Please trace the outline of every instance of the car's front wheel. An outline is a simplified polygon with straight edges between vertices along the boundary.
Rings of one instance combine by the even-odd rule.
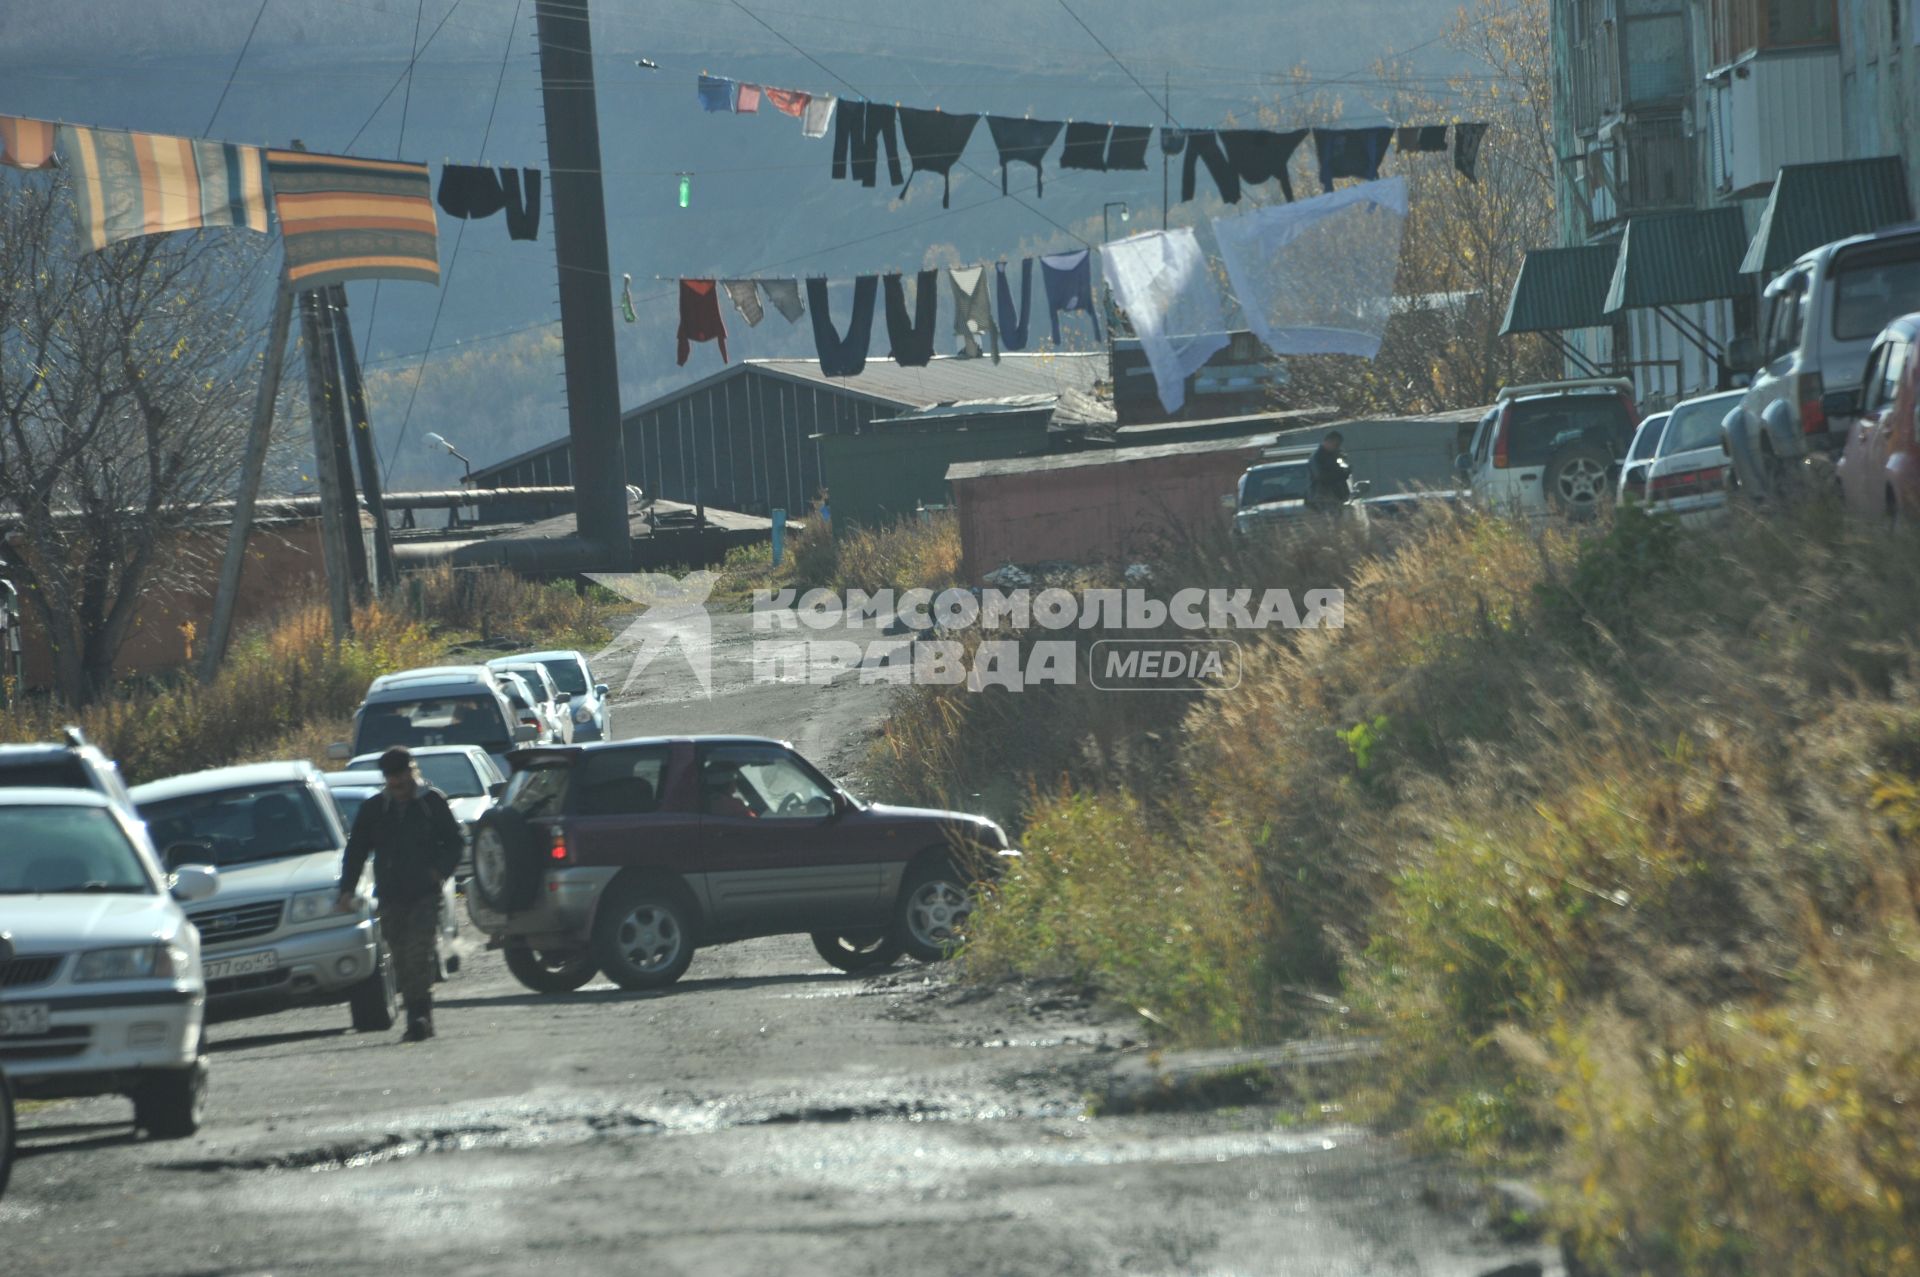
[[[204,1116],[208,1085],[208,1068],[203,1056],[187,1068],[157,1071],[143,1081],[132,1097],[135,1109],[135,1124],[155,1139],[168,1140],[187,1138],[197,1133]]]
[[[528,989],[542,994],[557,994],[573,992],[590,982],[598,973],[598,967],[591,954],[539,951],[518,946],[505,949],[505,960],[511,974]]]
[[[640,880],[614,886],[596,912],[591,950],[602,972],[626,990],[661,988],[678,980],[689,967],[695,946],[695,909],[684,890],[662,883]]]
[[[939,961],[951,956],[964,941],[966,924],[974,905],[970,884],[949,863],[943,862],[915,874],[904,886],[898,903],[892,935],[906,953],[921,962]]]
[[[386,943],[383,938],[377,944],[375,971],[351,990],[349,998],[352,1027],[361,1032],[382,1032],[392,1029],[397,1020],[399,997],[396,972]]]
[[[899,941],[883,930],[851,933],[816,932],[810,935],[816,950],[823,959],[841,971],[859,973],[884,969],[896,962],[903,950]]]

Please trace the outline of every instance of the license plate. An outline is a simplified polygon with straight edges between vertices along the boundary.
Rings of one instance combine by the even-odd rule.
[[[203,969],[204,979],[211,980],[243,976],[277,969],[278,961],[277,952],[268,951],[250,955],[205,961]]]
[[[50,1030],[49,1007],[44,1003],[0,1005],[0,1037],[34,1036],[47,1034]]]

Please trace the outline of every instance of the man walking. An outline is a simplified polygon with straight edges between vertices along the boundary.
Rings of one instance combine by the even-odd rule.
[[[462,831],[443,794],[424,782],[408,749],[397,746],[382,753],[378,766],[385,780],[384,791],[363,804],[354,821],[343,862],[339,901],[342,912],[350,908],[368,857],[372,855],[381,933],[387,941],[407,1015],[406,1041],[417,1042],[434,1036],[431,996],[441,885],[457,866],[463,846]]]
[[[1342,453],[1343,437],[1339,431],[1330,431],[1309,459],[1310,486],[1308,500],[1309,505],[1323,510],[1338,511],[1350,497],[1349,464]]]

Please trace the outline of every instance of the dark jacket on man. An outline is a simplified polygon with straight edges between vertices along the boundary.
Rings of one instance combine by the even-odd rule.
[[[1309,461],[1311,494],[1315,499],[1331,504],[1344,503],[1350,496],[1349,478],[1350,468],[1346,458],[1336,451],[1322,447],[1315,449]]]
[[[384,791],[368,799],[357,813],[345,852],[341,882],[342,891],[356,887],[369,854],[374,857],[375,889],[383,905],[397,904],[439,892],[441,882],[457,869],[464,844],[461,828],[442,791],[422,784],[410,800],[397,801]]]

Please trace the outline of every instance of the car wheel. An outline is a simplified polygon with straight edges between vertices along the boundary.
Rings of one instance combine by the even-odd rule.
[[[694,908],[683,889],[640,879],[613,888],[597,910],[593,930],[592,952],[602,972],[626,990],[661,988],[678,980],[689,966],[695,947]]]
[[[902,954],[902,946],[897,939],[882,930],[851,933],[816,932],[810,936],[816,950],[823,959],[841,971],[855,973],[879,970],[891,966]]]
[[[543,868],[538,859],[533,830],[516,811],[496,807],[481,817],[474,834],[472,887],[483,904],[499,912],[508,913],[528,907],[538,895]]]
[[[9,1178],[15,1150],[15,1110],[11,1086],[4,1074],[0,1072],[0,1195],[4,1194]]]
[[[382,1032],[392,1029],[397,1021],[399,997],[396,974],[386,942],[382,939],[377,943],[375,971],[351,990],[349,997],[352,1028],[362,1032]]]
[[[951,956],[964,941],[966,923],[974,904],[970,886],[952,866],[944,861],[915,875],[903,887],[896,912],[893,936],[907,954],[922,962],[939,961]]]
[[[1612,463],[1605,452],[1590,445],[1575,445],[1565,449],[1551,459],[1543,476],[1548,501],[1555,512],[1574,518],[1586,518],[1595,515],[1604,502],[1608,488],[1608,472]]]
[[[590,982],[598,973],[598,966],[589,954],[540,951],[516,946],[505,949],[506,963],[511,974],[525,987],[535,992],[546,994],[572,993]]]
[[[208,1066],[202,1057],[186,1068],[156,1072],[143,1081],[132,1097],[135,1108],[135,1124],[155,1139],[168,1140],[187,1138],[197,1133],[204,1116],[208,1085]]]

